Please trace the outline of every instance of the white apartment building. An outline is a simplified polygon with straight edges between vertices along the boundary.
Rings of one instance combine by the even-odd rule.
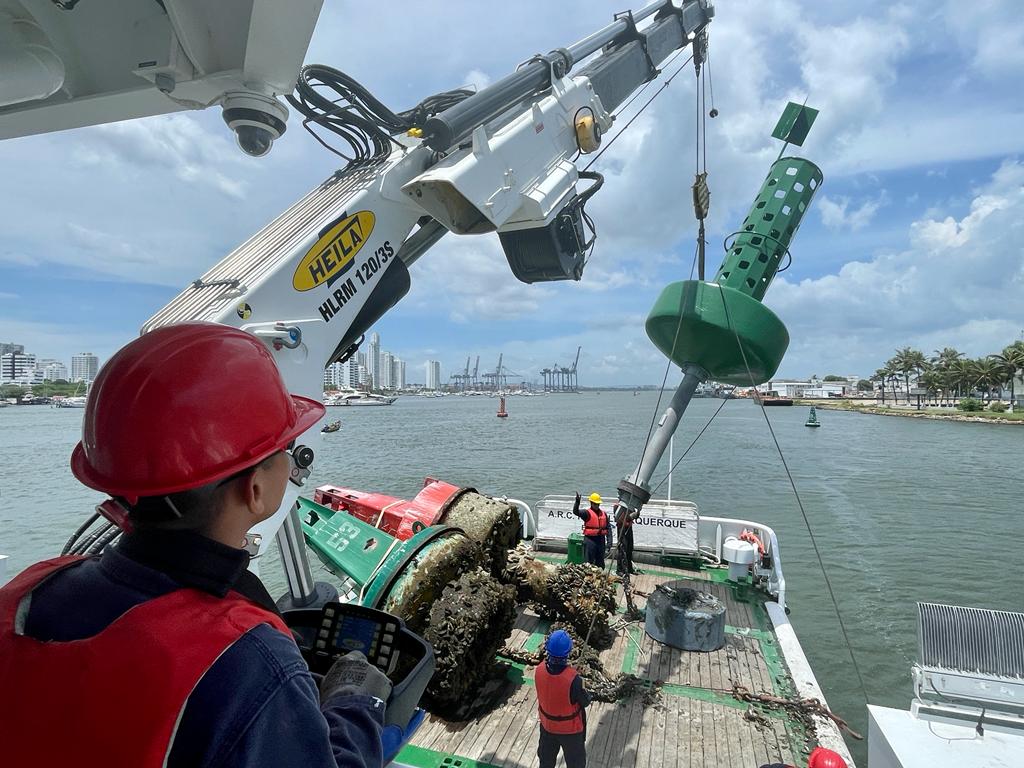
[[[83,381],[90,382],[95,380],[99,368],[98,359],[94,354],[87,352],[72,356],[71,362],[71,381]]]
[[[380,389],[394,389],[394,380],[393,376],[394,370],[394,357],[391,352],[383,351],[380,356],[380,378],[375,382],[375,386]]]
[[[428,361],[426,364],[426,384],[425,388],[429,390],[436,390],[440,389],[441,366],[439,361]]]
[[[345,379],[346,372],[344,364],[335,362],[329,365],[325,368],[323,385],[325,390],[341,388],[347,386]]]
[[[27,386],[32,385],[36,366],[36,355],[13,351],[0,356],[0,384],[16,384]]]
[[[380,359],[381,355],[380,344],[380,335],[375,332],[371,334],[371,339],[368,351],[367,369],[373,380],[373,385],[376,389],[381,387],[381,366]]]

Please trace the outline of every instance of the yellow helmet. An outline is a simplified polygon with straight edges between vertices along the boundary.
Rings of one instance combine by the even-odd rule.
[[[589,500],[594,503],[601,504],[602,502],[602,497],[597,492],[593,492],[589,497]]]

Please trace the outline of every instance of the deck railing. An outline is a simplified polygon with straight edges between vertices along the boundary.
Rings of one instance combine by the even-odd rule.
[[[782,569],[780,548],[775,531],[767,525],[749,520],[698,515],[695,505],[690,501],[652,499],[648,504],[653,508],[679,506],[691,510],[698,518],[698,540],[700,553],[718,562],[722,562],[723,542],[730,536],[739,537],[743,531],[751,531],[756,534],[764,546],[769,565],[762,567],[760,558],[754,565],[754,575],[765,579],[768,593],[775,597],[781,607],[785,609],[785,580]],[[502,496],[502,500],[517,505],[520,514],[522,535],[524,539],[532,539],[538,535],[538,516],[532,507],[520,500]],[[673,554],[669,549],[658,549],[638,543],[633,550],[637,553]],[[562,500],[561,496],[551,496],[547,498]],[[550,544],[552,539],[545,537],[545,543]]]

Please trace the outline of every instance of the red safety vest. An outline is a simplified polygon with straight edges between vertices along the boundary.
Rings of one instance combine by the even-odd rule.
[[[555,734],[576,734],[584,731],[583,708],[570,700],[570,688],[577,675],[576,670],[569,666],[558,674],[552,674],[548,670],[545,662],[536,667],[535,684],[538,702],[540,724],[547,732]]]
[[[585,536],[603,536],[607,535],[608,529],[608,518],[606,513],[601,508],[596,512],[591,508],[587,508],[587,518],[584,524],[583,532]]]
[[[61,557],[31,566],[0,591],[0,721],[5,736],[0,745],[0,764],[15,767],[95,764],[155,768],[164,767],[182,711],[191,692],[220,655],[248,631],[263,622],[292,637],[280,617],[232,591],[222,599],[194,589],[181,589],[134,606],[94,637],[66,642],[43,642],[24,635],[19,609],[35,587],[55,572],[80,562],[81,557]]]

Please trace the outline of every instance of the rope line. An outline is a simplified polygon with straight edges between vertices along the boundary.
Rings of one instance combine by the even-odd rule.
[[[795,497],[826,585],[829,596],[832,602],[847,649],[866,703],[870,703],[866,686],[854,653],[850,639],[827,571],[824,564],[818,545],[791,472],[764,406],[763,401],[759,400],[760,408],[784,468]],[[733,324],[723,288],[718,285],[728,323],[733,332],[752,386],[757,387],[737,330]]]
[[[674,463],[665,477],[652,492],[652,497],[667,480],[669,475],[671,475],[694,446],[700,438],[709,427],[728,401],[724,399],[718,408],[698,434],[693,440],[681,456]]]

